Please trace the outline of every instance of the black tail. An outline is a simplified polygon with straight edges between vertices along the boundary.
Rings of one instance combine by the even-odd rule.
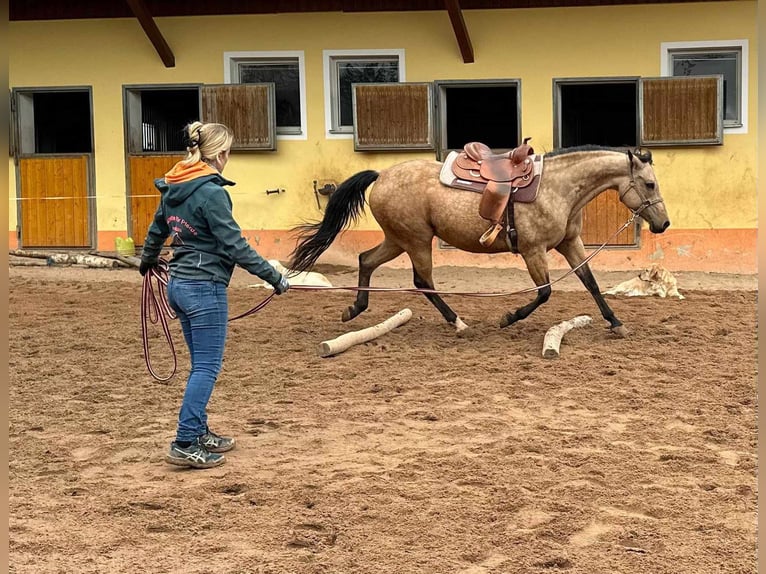
[[[378,178],[379,173],[372,170],[365,170],[352,176],[338,186],[331,196],[326,206],[324,218],[320,222],[297,226],[292,230],[298,232],[298,242],[292,254],[288,267],[297,272],[308,271],[316,262],[322,253],[328,249],[338,234],[353,222],[357,221],[364,207],[365,192],[368,186]]]

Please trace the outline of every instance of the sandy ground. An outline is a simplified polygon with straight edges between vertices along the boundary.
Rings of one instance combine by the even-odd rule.
[[[447,297],[471,329],[459,338],[422,296],[403,293],[372,293],[370,310],[350,323],[340,323],[340,313],[353,299],[352,293],[290,291],[254,316],[231,323],[225,363],[209,408],[212,429],[239,439],[225,466],[205,471],[178,469],[162,462],[172,435],[189,359],[177,323],[171,323],[180,372],[167,384],[149,377],[142,353],[139,322],[140,278],[134,270],[11,267],[10,272],[10,491],[10,571],[17,573],[463,573],[756,573],[756,277],[676,273],[683,299],[607,298],[632,335],[620,340],[606,330],[592,299],[572,276],[556,284],[550,301],[522,323],[500,330],[500,315],[531,300],[531,294],[494,298]],[[444,290],[498,292],[529,288],[529,277],[517,270],[436,268],[435,279]],[[331,358],[317,357],[318,342],[375,324],[405,307],[414,311],[412,321],[390,333]],[[593,316],[593,324],[567,333],[558,360],[541,358],[546,329],[581,313]],[[246,286],[260,281],[238,271],[229,292],[232,316],[257,304],[267,292]],[[372,279],[376,286],[411,287],[410,271],[385,268]],[[172,366],[171,355],[155,328],[151,340],[155,369],[166,373]],[[354,269],[320,267],[335,285],[355,285]],[[603,290],[636,274],[596,273]]]

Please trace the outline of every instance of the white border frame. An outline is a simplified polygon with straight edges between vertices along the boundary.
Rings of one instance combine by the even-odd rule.
[[[354,133],[332,133],[332,92],[330,66],[330,61],[332,57],[341,56],[395,56],[398,58],[399,70],[399,82],[402,83],[406,82],[405,64],[405,49],[370,49],[366,50],[323,50],[324,105],[325,115],[325,139],[354,139]]]
[[[720,50],[728,48],[739,48],[741,52],[741,91],[740,104],[742,125],[738,127],[724,127],[724,134],[747,134],[749,110],[748,106],[749,78],[749,60],[748,56],[749,44],[748,39],[739,39],[735,40],[698,41],[680,42],[661,42],[661,76],[672,76],[670,65],[670,52],[675,50],[694,49],[701,49]]]
[[[307,117],[307,99],[306,88],[305,55],[305,51],[232,51],[223,53],[224,73],[224,84],[230,84],[234,83],[232,77],[233,67],[238,60],[263,60],[271,58],[297,58],[299,69],[300,107],[301,121],[301,134],[276,134],[276,140],[308,140]]]

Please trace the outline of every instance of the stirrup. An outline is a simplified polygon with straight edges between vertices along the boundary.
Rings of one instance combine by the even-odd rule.
[[[497,223],[492,227],[487,230],[480,238],[479,243],[483,246],[491,245],[494,241],[502,228],[501,224]]]

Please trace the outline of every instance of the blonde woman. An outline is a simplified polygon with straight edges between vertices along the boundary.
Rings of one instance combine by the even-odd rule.
[[[213,433],[208,427],[206,408],[222,365],[227,330],[228,312],[227,290],[234,268],[238,265],[272,285],[280,295],[289,289],[288,281],[249,245],[232,215],[232,201],[224,186],[235,184],[220,175],[227,163],[233,138],[231,130],[222,124],[194,122],[186,127],[188,157],[178,163],[163,177],[154,181],[161,194],[160,203],[144,243],[139,272],[144,275],[157,264],[161,249],[167,238],[171,238],[172,258],[169,263],[168,302],[179,318],[191,358],[191,367],[179,413],[176,434],[165,459],[171,464],[196,468],[210,468],[225,463],[224,453],[233,448],[236,440]]]

